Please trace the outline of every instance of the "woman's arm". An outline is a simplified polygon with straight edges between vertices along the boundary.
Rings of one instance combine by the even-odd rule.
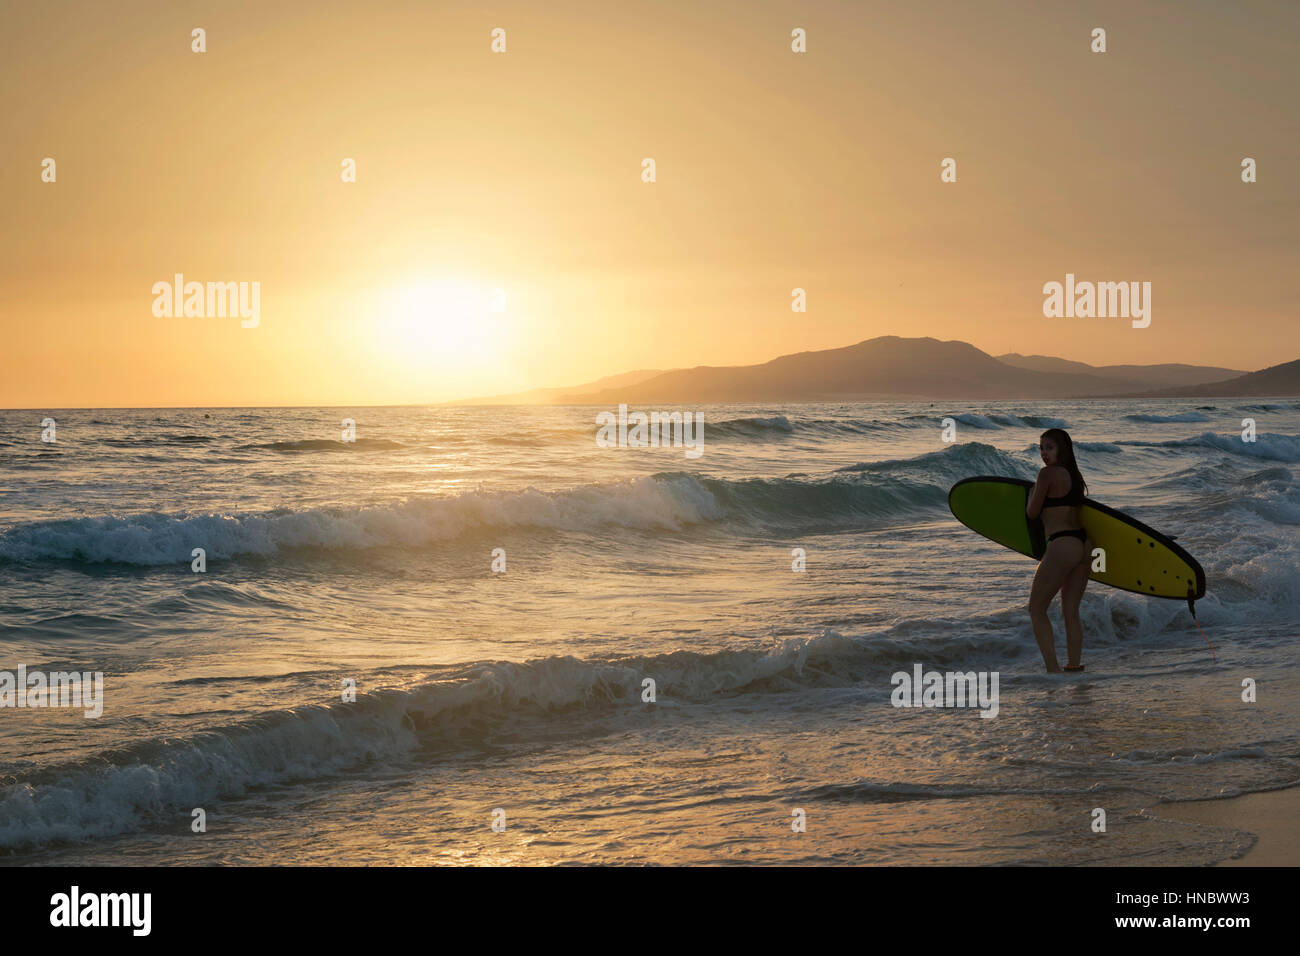
[[[1031,490],[1026,507],[1026,515],[1030,520],[1039,518],[1043,507],[1043,503],[1048,495],[1048,490],[1050,482],[1048,471],[1049,466],[1045,466],[1039,471],[1036,482]]]

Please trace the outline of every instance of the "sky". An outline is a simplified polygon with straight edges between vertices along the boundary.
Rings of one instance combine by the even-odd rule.
[[[960,339],[986,351],[1053,355],[1094,364],[1182,362],[1253,370],[1300,357],[1295,310],[1300,262],[1300,4],[1252,2],[756,2],[752,0],[564,0],[539,2],[75,2],[20,0],[0,6],[0,333],[0,408],[414,404],[580,383],[631,369],[743,364],[890,335]],[[1151,283],[1151,324],[1135,329],[1127,318],[1045,317],[1043,285],[1075,279]],[[259,283],[257,326],[230,316],[157,315],[155,284],[190,281]],[[1257,182],[1242,182],[1243,158],[1257,161]],[[956,160],[956,182],[940,181],[944,158]],[[806,30],[806,53],[791,51],[794,29]],[[791,311],[794,288],[806,290],[806,312]],[[1096,27],[1106,29],[1106,53],[1091,51]],[[192,51],[194,28],[205,30],[206,52]],[[494,28],[505,30],[505,52],[492,51]],[[344,160],[356,161],[356,182],[343,182]],[[655,182],[644,182],[643,159],[654,159]]]

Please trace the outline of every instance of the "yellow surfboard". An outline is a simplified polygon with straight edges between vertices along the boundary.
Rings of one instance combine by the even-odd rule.
[[[1089,537],[1092,550],[1103,549],[1106,570],[1090,572],[1090,579],[1116,588],[1155,597],[1187,600],[1194,614],[1194,601],[1206,594],[1204,570],[1194,558],[1171,538],[1112,508],[1086,498],[1080,508],[1080,520]],[[1047,547],[1041,521],[1028,519],[1024,511],[1034,482],[1001,476],[980,476],[961,480],[949,490],[949,508],[960,522],[983,537],[1039,560]]]

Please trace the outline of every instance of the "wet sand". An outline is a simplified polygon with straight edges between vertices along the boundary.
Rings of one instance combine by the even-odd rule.
[[[1300,786],[1288,789],[1250,794],[1223,800],[1172,803],[1153,809],[1154,816],[1186,822],[1233,828],[1251,833],[1258,838],[1254,846],[1239,858],[1224,860],[1217,866],[1300,866]]]

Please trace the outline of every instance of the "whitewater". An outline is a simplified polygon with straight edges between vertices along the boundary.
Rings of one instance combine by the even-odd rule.
[[[9,864],[497,864],[501,863],[1210,864],[1248,848],[1249,833],[1162,819],[1160,804],[1281,788],[1300,782],[1300,684],[1294,668],[1300,601],[1300,400],[1248,399],[702,406],[704,455],[692,460],[673,448],[599,448],[596,407],[0,410],[0,670],[104,672],[102,717],[62,708],[0,709],[0,861]],[[971,474],[1035,477],[1038,434],[1052,426],[1072,433],[1090,496],[1171,535],[1205,566],[1208,588],[1194,623],[1186,605],[1090,585],[1083,601],[1085,675],[1045,675],[1025,610],[1035,563],[971,534],[947,512],[947,489]],[[891,673],[923,668],[1000,673],[999,713],[891,707]],[[1089,829],[1096,807],[1107,810],[1108,833]],[[57,441],[41,441],[44,418],[55,418]],[[944,418],[956,422],[956,442],[942,441]],[[1241,440],[1245,418],[1256,422],[1257,441]],[[1244,679],[1259,688],[1255,703],[1242,701]],[[807,833],[791,831],[794,811],[806,814]]]

